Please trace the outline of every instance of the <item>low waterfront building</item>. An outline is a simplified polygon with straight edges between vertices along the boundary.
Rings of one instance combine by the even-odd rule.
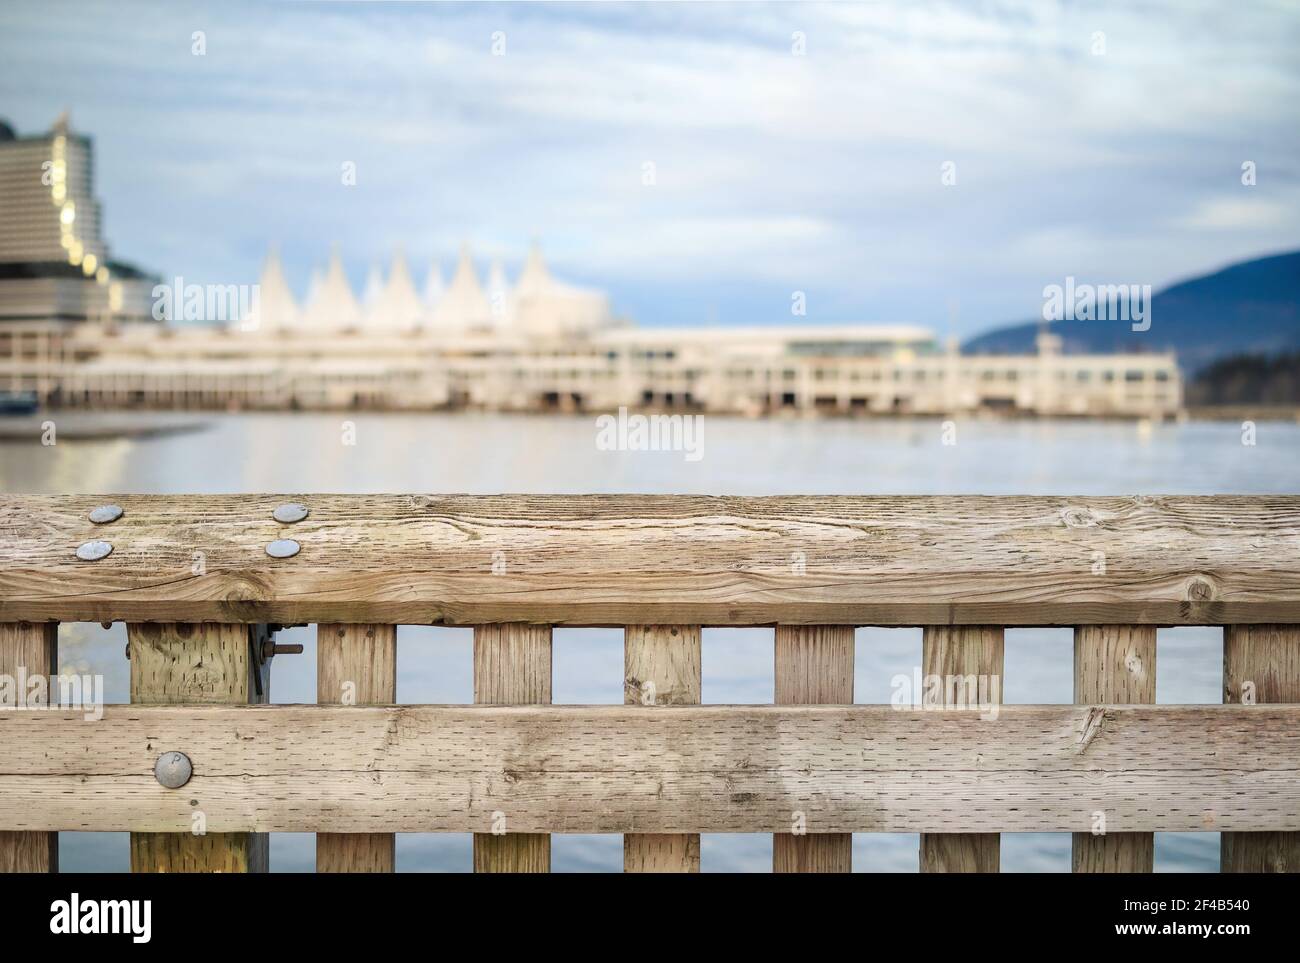
[[[212,287],[167,285],[109,257],[99,229],[99,208],[91,190],[91,142],[70,132],[64,117],[46,137],[20,139],[0,123],[0,390],[34,394],[45,405],[98,408],[443,409],[606,411],[628,407],[750,414],[813,413],[844,415],[946,414],[981,411],[1077,416],[1168,417],[1181,410],[1183,388],[1173,355],[1065,355],[1055,334],[1042,334],[1035,355],[968,356],[916,326],[863,324],[744,327],[638,328],[614,315],[606,294],[554,278],[536,243],[512,286],[498,261],[490,267],[485,285],[468,248],[462,250],[452,279],[445,287],[435,261],[420,295],[403,253],[396,254],[385,277],[372,272],[366,297],[355,296],[337,246],[299,304],[273,249],[256,285]],[[43,185],[42,172],[60,172]]]
[[[978,411],[1073,416],[1169,417],[1181,409],[1181,382],[1174,357],[1167,355],[1063,355],[1054,335],[1042,335],[1035,355],[965,356],[952,346],[942,350],[924,328],[871,325],[770,328],[667,329],[603,328],[578,335],[534,336],[486,331],[329,332],[243,332],[236,324],[220,328],[92,325],[64,343],[63,357],[28,360],[21,386],[51,385],[46,402],[79,407],[306,409],[470,409],[520,411],[607,411],[621,407],[759,414],[799,412],[833,415],[943,414]]]

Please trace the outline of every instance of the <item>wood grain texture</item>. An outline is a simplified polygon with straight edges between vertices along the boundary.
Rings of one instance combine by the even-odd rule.
[[[0,674],[14,679],[42,676],[49,679],[58,673],[57,623],[0,623]],[[51,832],[23,832],[0,830],[0,873],[58,873],[58,835]],[[49,704],[47,687],[44,696],[38,691],[15,692],[15,700],[20,694],[25,704],[29,698],[36,704]]]
[[[1076,626],[1074,641],[1074,703],[1086,705],[1101,703],[1136,704],[1154,704],[1156,700],[1156,669],[1157,635],[1155,626]],[[1072,868],[1075,873],[1098,872],[1151,873],[1154,867],[1154,836],[1149,833],[1106,833],[1074,833],[1072,839]]]
[[[702,655],[701,628],[697,625],[627,626],[624,635],[624,688],[625,704],[655,706],[700,704],[702,692]]]
[[[1300,625],[1250,625],[1227,627],[1224,632],[1224,703],[1229,704],[1283,704],[1300,703]]]
[[[258,701],[252,673],[256,670],[249,658],[249,629],[245,624],[142,623],[128,625],[128,642],[130,665],[130,697],[133,704],[246,704]]]
[[[0,873],[58,873],[58,834],[53,832],[0,831]]]
[[[259,694],[254,679],[259,670],[250,650],[250,626],[240,624],[133,623],[127,626],[130,667],[130,695],[133,705],[242,705],[269,702],[268,682]],[[269,872],[269,840],[265,834],[245,831],[224,832],[213,826],[203,805],[191,800],[189,784],[177,790],[165,790],[153,777],[153,767],[160,753],[176,749],[188,753],[182,745],[165,745],[155,736],[146,749],[153,757],[148,766],[148,776],[159,792],[167,793],[175,806],[185,800],[190,811],[184,825],[163,833],[131,832],[131,872]],[[193,820],[199,813],[205,818],[205,832],[196,835]]]
[[[983,705],[1001,704],[1004,661],[1004,629],[984,626],[929,626],[924,629],[922,645],[922,672],[925,677],[943,679],[937,704],[962,706],[973,714]],[[1000,867],[1000,839],[998,833],[922,833],[920,840],[920,872],[998,872]],[[934,693],[928,691],[927,701]]]
[[[390,624],[322,624],[317,626],[317,703],[322,704],[390,705],[396,702],[397,671],[397,628]]]
[[[244,832],[220,832],[197,835],[190,833],[156,833],[132,832],[130,853],[131,871],[137,873],[234,873],[267,872],[269,868],[269,837],[267,833]]]
[[[396,703],[397,626],[381,624],[322,624],[317,626],[318,704],[389,705]],[[390,873],[395,871],[395,836],[391,833],[318,833],[316,837],[316,872]]]
[[[701,630],[699,626],[653,626],[630,626],[625,629],[625,664],[624,687],[625,704],[645,706],[697,705],[701,702],[702,676]],[[698,873],[700,869],[700,834],[660,834],[630,833],[624,835],[624,872],[677,872]]]
[[[507,623],[478,625],[474,631],[473,670],[475,704],[512,705],[550,704],[552,696],[552,631],[550,626]],[[519,803],[502,798],[476,826],[495,825],[501,820],[505,832],[475,832],[473,838],[473,864],[475,873],[546,873],[550,871],[550,837],[544,833],[517,831],[537,827],[519,826]],[[503,767],[499,777],[510,782],[518,778],[512,767]]]
[[[774,702],[778,705],[851,705],[853,701],[854,650],[854,630],[852,626],[800,626],[778,625],[775,631]],[[773,872],[851,872],[852,834],[805,832],[798,835],[788,831],[773,835]],[[818,816],[815,805],[810,811],[800,808],[791,813],[802,813],[807,825],[817,826]]]
[[[659,834],[637,833],[625,833],[624,838],[624,873],[700,873],[701,864],[700,833]]]
[[[468,625],[495,622],[578,625],[670,624],[736,625],[777,624],[930,625],[1222,624],[1300,622],[1300,496],[978,497],[435,496],[288,495],[114,496],[126,514],[109,527],[95,527],[85,514],[102,496],[0,495],[0,618],[4,620],[322,622]],[[276,504],[301,500],[312,512],[291,531],[303,549],[292,559],[270,559],[264,547],[285,531],[271,516]],[[92,564],[73,557],[77,545],[94,536],[111,540],[114,553]],[[207,574],[193,574],[195,552],[203,552]],[[805,565],[792,572],[792,553],[804,552]],[[1107,560],[1104,574],[1093,574],[1098,552]]]
[[[1300,625],[1234,625],[1224,630],[1224,702],[1230,704],[1300,704]],[[1300,832],[1224,832],[1221,837],[1221,871],[1226,873],[1249,872],[1300,873]]]
[[[1104,806],[1113,831],[1300,830],[1300,706],[1002,706],[994,720],[969,711],[859,706],[827,706],[595,706],[391,706],[108,706],[102,721],[88,725],[77,712],[0,713],[0,824],[16,830],[178,831],[189,827],[193,800],[206,813],[210,831],[482,832],[498,810],[508,815],[510,832],[630,833],[789,832],[792,810],[817,814],[812,828],[829,832],[1088,832],[1093,811]],[[196,774],[182,792],[162,789],[151,772],[159,750],[174,747],[190,754]]]

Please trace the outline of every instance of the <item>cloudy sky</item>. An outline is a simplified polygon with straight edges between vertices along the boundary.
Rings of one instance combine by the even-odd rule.
[[[448,275],[463,240],[482,260],[499,255],[513,276],[533,235],[539,236],[558,275],[609,290],[619,311],[643,324],[789,323],[792,291],[806,292],[808,322],[909,321],[964,335],[1037,313],[1044,285],[1065,279],[1161,285],[1242,259],[1300,248],[1300,11],[1292,0],[1264,2],[694,4],[170,3],[152,5],[6,1],[0,8],[0,114],[24,134],[44,131],[63,108],[97,144],[97,183],[113,253],[170,277],[224,283],[255,280],[269,243],[278,242],[297,291],[338,240],[358,292],[369,266],[403,244],[420,283],[433,256]],[[1257,185],[1242,185],[1242,162],[1256,163]],[[356,185],[343,184],[344,164],[355,163]],[[194,32],[202,30],[207,52],[194,55]],[[947,161],[957,182],[942,183]]]

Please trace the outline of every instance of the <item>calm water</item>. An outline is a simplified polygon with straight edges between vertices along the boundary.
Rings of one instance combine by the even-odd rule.
[[[137,440],[0,442],[0,491],[66,493],[185,492],[668,492],[729,494],[836,493],[923,494],[927,493],[1038,494],[1276,493],[1300,491],[1300,425],[1260,422],[1253,445],[1244,444],[1241,424],[1225,423],[1140,426],[1122,423],[958,421],[955,445],[944,445],[941,421],[755,421],[707,417],[700,461],[687,461],[681,452],[610,452],[597,449],[594,419],[574,417],[276,414],[216,416],[203,432]],[[398,696],[400,702],[465,703],[472,701],[470,630],[403,627]],[[713,703],[771,703],[773,694],[771,630],[705,630],[703,699]],[[622,703],[622,634],[608,630],[556,630],[554,657],[554,702]],[[1007,635],[1005,701],[1068,704],[1072,698],[1070,629],[1009,630]],[[1222,631],[1206,628],[1160,630],[1157,699],[1163,703],[1219,703]],[[888,702],[893,675],[910,674],[920,657],[919,629],[858,631],[855,691],[859,702]],[[128,702],[124,628],[75,624],[60,629],[60,662],[74,671],[104,674],[108,702]],[[398,837],[399,870],[469,870],[471,849],[468,835],[411,834]],[[1070,839],[1066,834],[1003,834],[1003,870],[1069,871]],[[125,834],[62,834],[61,862],[67,870],[126,870],[129,862]],[[314,631],[286,631],[284,640],[304,642],[306,654],[277,658],[272,693],[276,702],[315,702]],[[704,836],[704,870],[770,870],[770,838],[764,835]],[[620,870],[619,836],[554,836],[555,870]],[[1156,870],[1217,870],[1218,836],[1208,834],[1157,834]],[[855,837],[855,869],[916,871],[916,835],[863,834]],[[310,870],[314,865],[313,839],[305,833],[272,837],[273,870]]]

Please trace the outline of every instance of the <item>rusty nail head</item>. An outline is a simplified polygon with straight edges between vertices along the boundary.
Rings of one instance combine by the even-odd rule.
[[[120,506],[113,504],[109,504],[96,507],[89,514],[89,520],[96,524],[107,524],[115,521],[123,515],[123,511]]]
[[[86,561],[95,561],[106,557],[113,551],[113,547],[109,542],[100,540],[93,540],[84,543],[77,548],[76,553],[77,558]]]

